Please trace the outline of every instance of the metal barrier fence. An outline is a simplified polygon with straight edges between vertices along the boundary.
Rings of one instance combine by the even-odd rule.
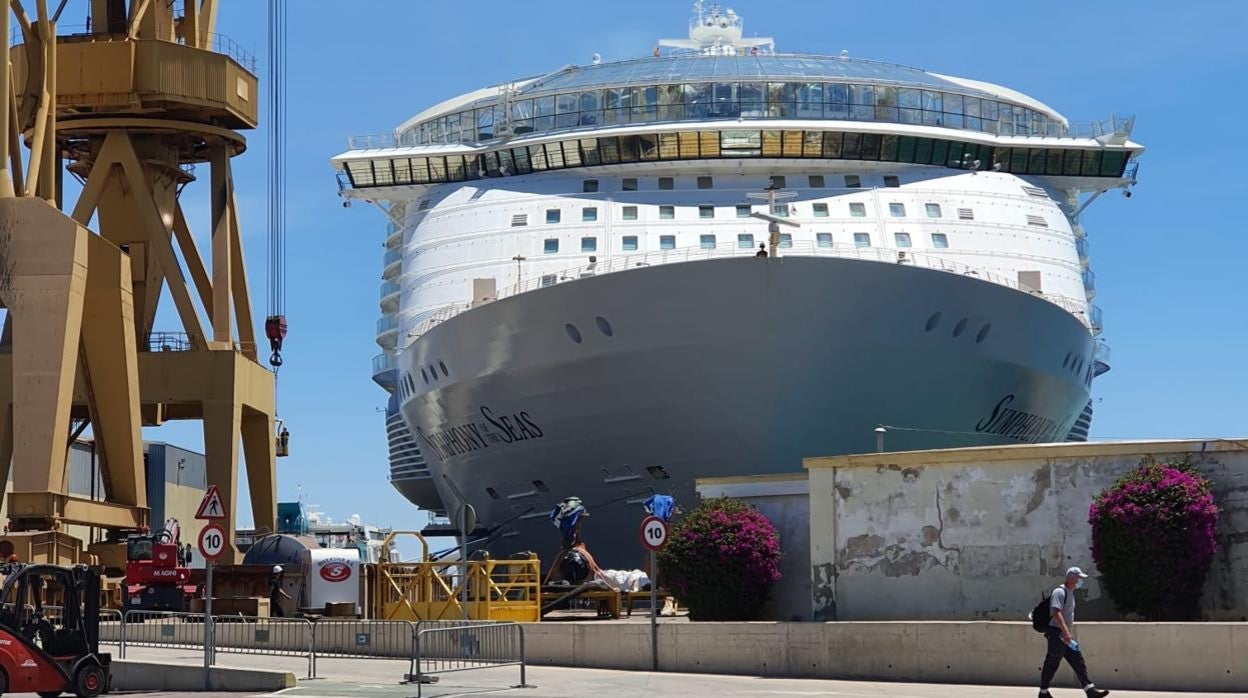
[[[213,615],[213,653],[292,656],[306,656],[308,665],[308,678],[315,678],[315,630],[311,621],[299,618],[261,617],[234,615]]]
[[[100,644],[108,644],[121,645],[121,626],[123,622],[123,617],[121,611],[116,609],[99,609],[99,640]]]
[[[458,620],[434,621],[322,619],[315,622],[299,618],[275,618],[233,615],[213,615],[211,624],[213,664],[217,653],[307,657],[307,678],[316,678],[317,658],[386,659],[409,659],[408,679],[421,683],[424,676],[481,668],[520,665],[520,686],[526,684],[523,627],[513,622]],[[204,614],[134,610],[123,613],[105,608],[100,613],[100,643],[119,645],[118,658],[125,659],[128,647],[146,647],[170,649],[204,649]],[[60,611],[44,608],[44,614]]]
[[[315,678],[314,625],[306,619],[257,617],[236,615],[214,615],[212,619],[213,653],[291,656],[306,657],[308,664],[308,678]],[[119,657],[124,659],[127,647],[136,646],[163,648],[202,648],[204,643],[204,614],[130,610],[125,613],[120,628],[120,646]],[[105,633],[101,627],[101,638]]]
[[[517,665],[520,671],[520,687],[526,686],[526,673],[523,626],[513,622],[471,621],[420,621],[416,627],[412,658],[412,670],[408,675],[417,685],[417,698],[420,698],[425,677],[435,674]]]
[[[396,659],[410,658],[414,653],[415,625],[409,621],[334,619],[321,619],[312,624],[313,639],[312,658],[312,676],[315,676],[316,662],[319,658]]]
[[[163,611],[128,610],[123,615],[121,624],[117,628],[120,658],[125,659],[127,647],[140,646],[173,649],[202,647],[204,638],[204,615]],[[101,627],[101,641],[104,641],[105,629]]]

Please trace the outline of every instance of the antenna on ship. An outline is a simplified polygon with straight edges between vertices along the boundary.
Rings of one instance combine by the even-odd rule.
[[[774,258],[777,254],[777,250],[780,239],[779,225],[784,225],[795,227],[801,227],[798,223],[772,215],[776,210],[777,202],[790,200],[796,198],[797,193],[780,189],[773,181],[763,192],[747,193],[747,198],[766,201],[768,205],[768,213],[751,212],[750,217],[768,221],[769,245],[769,255]]]
[[[723,10],[715,3],[707,3],[695,0],[693,14],[689,23],[689,39],[660,39],[655,49],[657,57],[660,46],[703,55],[739,56],[775,53],[775,43],[772,37],[759,37],[743,38],[743,18],[731,9]]]

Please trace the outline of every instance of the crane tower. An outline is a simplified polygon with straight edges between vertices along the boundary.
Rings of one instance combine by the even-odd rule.
[[[232,518],[237,506],[238,445],[241,439],[256,527],[275,528],[274,375],[260,364],[230,160],[247,148],[240,131],[257,127],[258,85],[254,61],[215,32],[218,0],[91,0],[88,28],[57,33],[63,1],[49,13],[49,0],[2,0],[0,36],[19,36],[0,65],[0,305],[8,310],[0,343],[0,495],[11,469],[12,491],[7,493],[10,529],[0,540],[0,554],[36,531],[53,545],[35,556],[60,562],[73,557],[74,541],[61,532],[70,523],[121,531],[149,526],[140,428],[175,420],[203,420],[208,483],[217,485]],[[90,424],[106,492],[105,502],[67,494],[66,461],[68,445]],[[179,198],[183,188],[197,181],[210,189],[210,249],[201,255]],[[167,288],[181,327],[156,328],[156,307]],[[66,201],[62,185],[65,172],[83,182],[76,201]],[[225,526],[232,546],[233,520]]]

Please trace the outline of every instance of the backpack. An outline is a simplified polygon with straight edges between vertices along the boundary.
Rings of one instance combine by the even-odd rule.
[[[1051,592],[1043,594],[1042,598],[1033,609],[1029,616],[1033,630],[1040,633],[1044,633],[1048,630],[1051,616],[1050,610]]]

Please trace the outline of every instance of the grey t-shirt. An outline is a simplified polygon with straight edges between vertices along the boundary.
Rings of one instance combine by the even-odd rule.
[[[1075,598],[1073,593],[1068,593],[1065,586],[1058,586],[1053,590],[1050,601],[1050,609],[1060,609],[1068,629],[1073,628],[1074,620]],[[1059,627],[1054,619],[1050,618],[1049,625],[1052,627]]]

